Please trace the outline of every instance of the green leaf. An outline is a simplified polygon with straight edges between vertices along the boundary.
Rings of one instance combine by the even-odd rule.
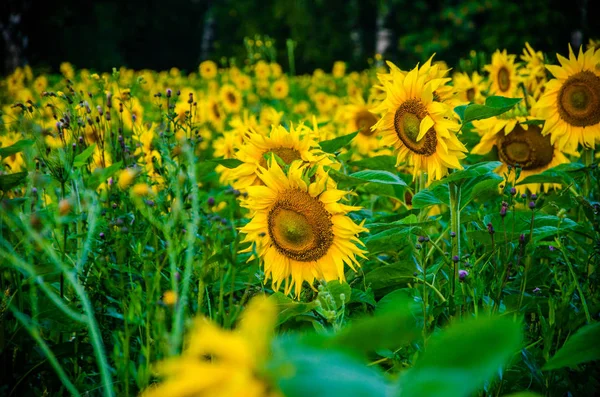
[[[454,172],[451,174],[440,180],[434,182],[427,188],[432,189],[438,186],[452,182],[458,183],[458,182],[462,183],[466,180],[469,180],[473,178],[493,173],[493,170],[500,166],[502,163],[499,161],[489,161],[467,166],[462,170]]]
[[[73,164],[73,167],[80,167],[86,164],[88,159],[93,153],[96,146],[95,143],[87,148],[82,152],[76,156],[75,156]]]
[[[406,239],[411,232],[411,228],[394,228],[392,229],[386,230],[369,236],[363,240],[370,254],[374,254],[387,251],[398,251],[398,242]]]
[[[464,186],[462,190],[461,209],[466,207],[471,201],[477,198],[481,200],[490,195],[499,195],[499,184],[505,179],[495,173],[491,173],[484,176],[474,179],[470,187]]]
[[[498,96],[491,96],[486,99],[485,105],[475,104],[470,104],[464,109],[464,113],[461,118],[463,124],[476,120],[486,119],[492,117],[497,116],[510,110],[523,99],[519,98],[510,98]],[[460,111],[455,110],[460,116]]]
[[[383,170],[393,172],[396,170],[395,163],[396,165],[396,157],[392,156],[387,156],[383,155],[379,156],[370,157],[355,161],[349,162],[349,166],[355,166],[359,167],[363,169],[368,169]]]
[[[122,161],[113,164],[103,169],[96,169],[89,178],[86,185],[90,189],[94,190],[103,183],[105,182],[112,176],[120,169],[122,165]]]
[[[0,147],[0,158],[5,158],[22,151],[29,146],[33,145],[35,141],[26,139],[25,140],[21,140],[8,147]]]
[[[578,171],[579,171],[586,167],[580,163],[568,163],[564,164],[561,164],[535,175],[528,176],[517,183],[516,185],[522,185],[530,183],[550,183],[567,185],[570,184],[575,183],[574,179],[572,175]]]
[[[359,289],[351,288],[351,298],[349,303],[365,303],[375,307],[376,303],[373,293],[371,289],[364,291]]]
[[[339,310],[343,303],[347,303],[350,301],[352,292],[351,287],[345,282],[341,282],[337,280],[331,280],[325,284],[325,287],[331,295],[335,301],[336,306]],[[342,293],[344,296],[344,300],[342,301],[341,297]]]
[[[543,370],[551,370],[566,367],[573,367],[579,364],[600,359],[600,344],[597,343],[600,341],[600,323],[594,323],[582,327],[572,336],[565,343],[551,359],[544,365]]]
[[[317,301],[307,303],[299,302],[295,301],[282,293],[276,292],[268,298],[274,300],[278,309],[278,316],[277,325],[282,324],[291,318],[299,315],[307,313],[315,309],[318,305]]]
[[[351,349],[357,352],[367,353],[375,351],[379,349],[396,349],[401,346],[409,343],[420,336],[420,330],[409,307],[411,300],[396,301],[395,310],[391,311],[382,312],[371,317],[365,317],[354,320],[347,326],[340,331],[331,341],[332,346],[347,349]]]
[[[449,198],[447,189],[443,188],[431,189],[427,188],[420,191],[412,197],[412,204],[413,208],[418,209],[426,208],[434,205],[438,205],[443,204],[448,205]]]
[[[349,175],[351,178],[355,178],[363,180],[374,183],[383,184],[388,184],[395,185],[406,186],[406,183],[400,178],[396,175],[392,173],[387,171],[375,170],[362,170]]]
[[[28,172],[17,172],[19,173],[6,174],[0,175],[0,190],[5,192],[17,186],[23,182],[28,177]]]
[[[479,389],[501,369],[521,346],[522,337],[521,324],[508,318],[481,318],[456,324],[431,337],[428,343],[427,350],[411,369],[406,372],[400,379],[401,396],[464,396],[471,395]]]
[[[401,285],[410,282],[414,279],[414,274],[417,269],[415,262],[411,260],[405,260],[405,261],[390,265],[381,266],[371,271],[365,275],[365,283],[374,290],[382,289],[387,287]]]
[[[376,367],[369,367],[356,358],[336,350],[324,350],[302,344],[296,337],[279,337],[273,347],[273,357],[270,361],[268,371],[272,379],[276,379],[277,385],[284,396],[292,397],[366,396],[389,396],[395,394],[395,386],[390,384]]]
[[[231,169],[235,168],[242,164],[243,164],[243,162],[237,159],[211,159],[210,161],[214,163],[216,163],[225,167]]]
[[[325,152],[330,153],[334,153],[340,149],[348,144],[360,131],[357,131],[352,133],[334,138],[334,139],[323,141],[320,143],[321,149]]]

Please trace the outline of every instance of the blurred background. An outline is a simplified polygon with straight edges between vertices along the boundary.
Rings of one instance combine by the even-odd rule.
[[[567,43],[577,46],[599,36],[600,24],[597,0],[525,0],[517,1],[495,0],[444,0],[440,1],[384,0],[149,0],[145,1],[93,0],[2,0],[0,7],[0,44],[2,59],[0,73],[5,76],[16,67],[28,64],[43,71],[57,72],[61,62],[68,61],[78,68],[87,68],[97,71],[109,71],[114,67],[124,66],[136,69],[168,70],[173,66],[188,72],[195,71],[202,60],[243,63],[247,55],[243,38],[266,34],[275,41],[276,60],[288,71],[287,39],[295,41],[296,73],[310,73],[317,67],[329,71],[335,59],[347,61],[350,71],[368,67],[368,59],[378,53],[404,67],[426,59],[435,51],[436,59],[444,60],[451,66],[474,50],[489,54],[498,48],[521,54],[525,41],[553,58],[555,52],[567,53]]]

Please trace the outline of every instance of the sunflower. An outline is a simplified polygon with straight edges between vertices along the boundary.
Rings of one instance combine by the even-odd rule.
[[[569,45],[569,59],[557,54],[561,66],[555,65],[547,65],[546,68],[556,77],[547,83],[544,94],[533,108],[539,118],[545,120],[543,135],[550,134],[552,143],[557,142],[561,150],[576,151],[578,143],[593,149],[595,143],[600,141],[600,66],[600,50],[589,49],[584,54],[581,48],[576,58],[571,47]]]
[[[377,123],[378,117],[372,112],[373,106],[366,104],[362,96],[356,96],[351,99],[349,104],[344,106],[341,111],[341,121],[346,125],[345,132],[348,134],[356,131],[360,131],[351,142],[351,145],[356,148],[359,154],[364,155],[368,155],[379,146],[379,142],[378,135],[370,128]]]
[[[518,71],[524,83],[528,93],[532,95],[537,101],[545,88],[547,81],[543,52],[539,51],[536,52],[526,41],[525,45],[526,47],[523,51],[523,55],[520,57],[525,63],[523,68]]]
[[[246,235],[243,243],[253,243],[244,252],[250,252],[255,248],[264,268],[265,280],[271,277],[273,290],[279,290],[281,283],[285,281],[284,291],[288,295],[293,289],[295,296],[299,296],[304,280],[311,284],[316,279],[345,281],[344,264],[348,264],[354,270],[360,265],[355,256],[365,257],[365,252],[356,245],[361,243],[356,235],[367,230],[362,225],[357,225],[347,216],[347,212],[361,209],[338,202],[349,193],[330,186],[327,176],[317,176],[313,182],[309,182],[308,174],[309,168],[296,161],[290,166],[286,174],[279,166],[272,155],[268,168],[261,167],[258,175],[265,186],[253,186],[248,188],[248,200],[242,204],[252,212],[252,220],[240,230]]]
[[[551,143],[549,136],[542,135],[540,126],[530,125],[512,119],[510,123],[506,123],[504,129],[488,129],[487,133],[483,136],[480,143],[471,152],[475,154],[487,154],[496,146],[499,158],[503,164],[494,171],[500,175],[508,174],[508,166],[514,167],[518,165],[521,169],[518,180],[514,180],[515,174],[512,174],[514,184],[531,175],[535,175],[560,164],[569,162],[568,158],[558,149],[557,145]],[[546,191],[553,187],[561,187],[556,184],[544,184],[534,183],[523,185],[515,186],[519,193],[524,193],[527,189],[533,193],[537,193],[542,190]]]
[[[217,67],[216,63],[210,60],[209,60],[202,62],[199,66],[199,71],[202,78],[205,79],[210,80],[215,78],[217,74]]]
[[[490,73],[491,86],[490,89],[490,94],[508,97],[516,97],[518,88],[519,80],[517,73],[517,66],[515,63],[516,56],[512,54],[507,54],[506,50],[500,52],[498,49],[492,56],[492,64],[484,66],[484,70]]]
[[[453,84],[456,88],[458,100],[463,103],[469,103],[484,104],[485,99],[482,93],[485,89],[485,85],[483,77],[481,76],[476,71],[470,76],[466,73],[455,73],[453,76]]]
[[[235,330],[224,330],[208,319],[196,319],[193,328],[188,336],[184,350],[181,356],[167,359],[156,366],[157,372],[165,378],[160,384],[151,386],[142,393],[142,397],[156,397],[168,395],[172,397],[197,396],[224,396],[273,397],[281,396],[264,374],[270,352],[269,345],[273,336],[277,314],[275,303],[263,296],[257,296],[252,299],[243,313],[242,317]]]
[[[330,165],[332,162],[326,154],[320,151],[319,146],[310,129],[301,125],[295,129],[292,125],[289,131],[282,126],[274,125],[268,135],[263,135],[254,131],[248,131],[246,135],[245,144],[240,147],[234,156],[243,163],[231,171],[230,177],[234,180],[233,186],[240,191],[252,185],[260,184],[261,180],[258,175],[260,167],[266,167],[267,158],[275,154],[288,165],[297,160],[310,164]]]
[[[242,145],[242,135],[234,129],[235,130],[224,132],[222,136],[213,141],[214,157],[217,158],[229,159],[234,158],[236,149]],[[218,165],[215,169],[219,176],[219,180],[221,184],[227,184],[230,179],[231,181],[231,169],[223,166],[224,165]]]
[[[208,121],[214,128],[218,130],[222,128],[224,121],[225,115],[218,102],[214,98],[210,98],[201,102],[201,110],[203,114],[202,118]]]
[[[289,92],[289,85],[286,79],[282,78],[283,79],[279,79],[272,84],[271,89],[271,94],[273,98],[278,99],[283,99],[287,97]]]
[[[391,81],[381,80],[387,95],[386,98],[374,111],[382,114],[382,118],[371,128],[382,133],[382,146],[394,146],[398,152],[397,157],[397,166],[408,161],[413,167],[413,177],[422,172],[428,172],[428,183],[435,179],[439,179],[448,173],[448,168],[462,169],[459,160],[465,157],[466,149],[454,134],[459,128],[451,107],[447,104],[435,101],[433,93],[439,86],[443,80],[435,79],[425,82],[427,75],[419,75],[419,70],[418,66],[406,74],[399,73],[392,67]]]
[[[242,97],[238,90],[232,85],[227,84],[222,86],[219,92],[219,96],[222,104],[227,113],[239,113],[243,105]]]

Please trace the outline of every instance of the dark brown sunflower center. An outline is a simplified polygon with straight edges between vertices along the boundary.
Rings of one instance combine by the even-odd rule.
[[[268,215],[268,232],[273,244],[279,253],[291,259],[302,262],[310,262],[315,261],[326,255],[334,240],[334,236],[332,228],[331,215],[319,200],[311,196],[306,192],[296,189],[289,189],[279,194],[278,200],[272,207]]]
[[[466,92],[467,100],[472,103],[475,97],[475,89],[473,88],[469,88]]]
[[[513,131],[505,136],[504,131],[498,132],[498,139],[497,143],[499,156],[503,163],[513,166],[518,165],[525,170],[532,170],[541,168],[547,166],[552,161],[554,148],[550,141],[550,135],[542,136],[540,128],[534,125],[530,125],[526,131],[518,124]]]
[[[288,165],[292,163],[293,161],[301,159],[301,155],[297,150],[293,148],[289,148],[279,147],[280,148],[273,149],[269,151],[264,153],[260,161],[260,165],[265,168],[267,167],[267,159],[271,159],[271,153],[276,155],[283,161]]]
[[[498,78],[498,84],[501,91],[505,92],[509,90],[510,86],[510,76],[509,72],[506,67],[501,67],[499,71],[497,76]]]
[[[236,104],[237,100],[236,96],[231,92],[227,92],[227,97],[228,101],[232,104]]]
[[[360,134],[366,136],[371,136],[376,132],[371,130],[371,128],[377,122],[377,118],[373,114],[368,111],[362,111],[357,114],[355,118],[355,122]]]
[[[569,77],[562,86],[558,94],[558,110],[561,118],[569,124],[575,126],[582,127],[594,125],[600,122],[600,78],[590,71],[582,71]]]
[[[420,123],[427,115],[427,111],[425,105],[419,100],[412,99],[404,102],[397,109],[394,116],[394,128],[397,135],[404,145],[413,152],[425,156],[430,156],[436,152],[437,140],[437,134],[432,126],[421,140],[417,141],[420,129]]]
[[[213,112],[216,119],[220,119],[220,112],[217,104],[215,102],[212,107]]]

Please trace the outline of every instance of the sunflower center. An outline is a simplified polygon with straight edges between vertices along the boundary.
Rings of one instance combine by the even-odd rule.
[[[547,166],[552,161],[554,148],[550,141],[550,136],[542,136],[540,128],[531,124],[526,131],[518,124],[513,131],[506,136],[502,130],[498,135],[498,141],[497,145],[500,159],[506,164],[513,166],[518,165],[525,170],[532,170],[541,168]]]
[[[370,129],[377,122],[377,118],[371,113],[367,111],[361,111],[356,115],[355,119],[356,125],[359,130],[359,134],[369,137],[376,133]]]
[[[467,99],[469,102],[473,102],[475,96],[475,92],[474,88],[469,88],[466,92]]]
[[[506,67],[501,67],[499,71],[497,76],[498,78],[498,83],[500,90],[504,92],[509,90],[510,86],[510,76],[509,72]]]
[[[268,217],[268,231],[273,244],[279,253],[291,259],[302,262],[310,262],[318,260],[325,255],[333,243],[334,237],[332,227],[331,216],[320,201],[306,192],[296,189],[289,189],[279,194],[278,199],[269,212]]]
[[[397,109],[394,116],[394,128],[397,135],[404,145],[413,152],[425,156],[429,156],[435,153],[437,144],[437,136],[434,128],[432,127],[427,131],[425,135],[421,140],[417,141],[420,129],[420,123],[428,114],[425,105],[419,100],[412,99],[404,102]]]
[[[214,105],[213,103],[212,109],[214,114],[217,119],[220,119],[220,112],[216,103]]]
[[[230,103],[235,104],[237,101],[235,96],[232,92],[228,92],[227,94],[227,98]]]
[[[561,88],[558,95],[558,110],[561,118],[569,124],[574,126],[583,127],[596,124],[600,122],[600,78],[590,71],[583,71],[573,75],[568,78]]]
[[[267,159],[271,157],[271,153],[276,155],[283,161],[288,165],[292,163],[293,161],[301,159],[301,156],[299,151],[293,148],[289,148],[279,147],[264,153],[259,164],[266,169],[267,165]]]

